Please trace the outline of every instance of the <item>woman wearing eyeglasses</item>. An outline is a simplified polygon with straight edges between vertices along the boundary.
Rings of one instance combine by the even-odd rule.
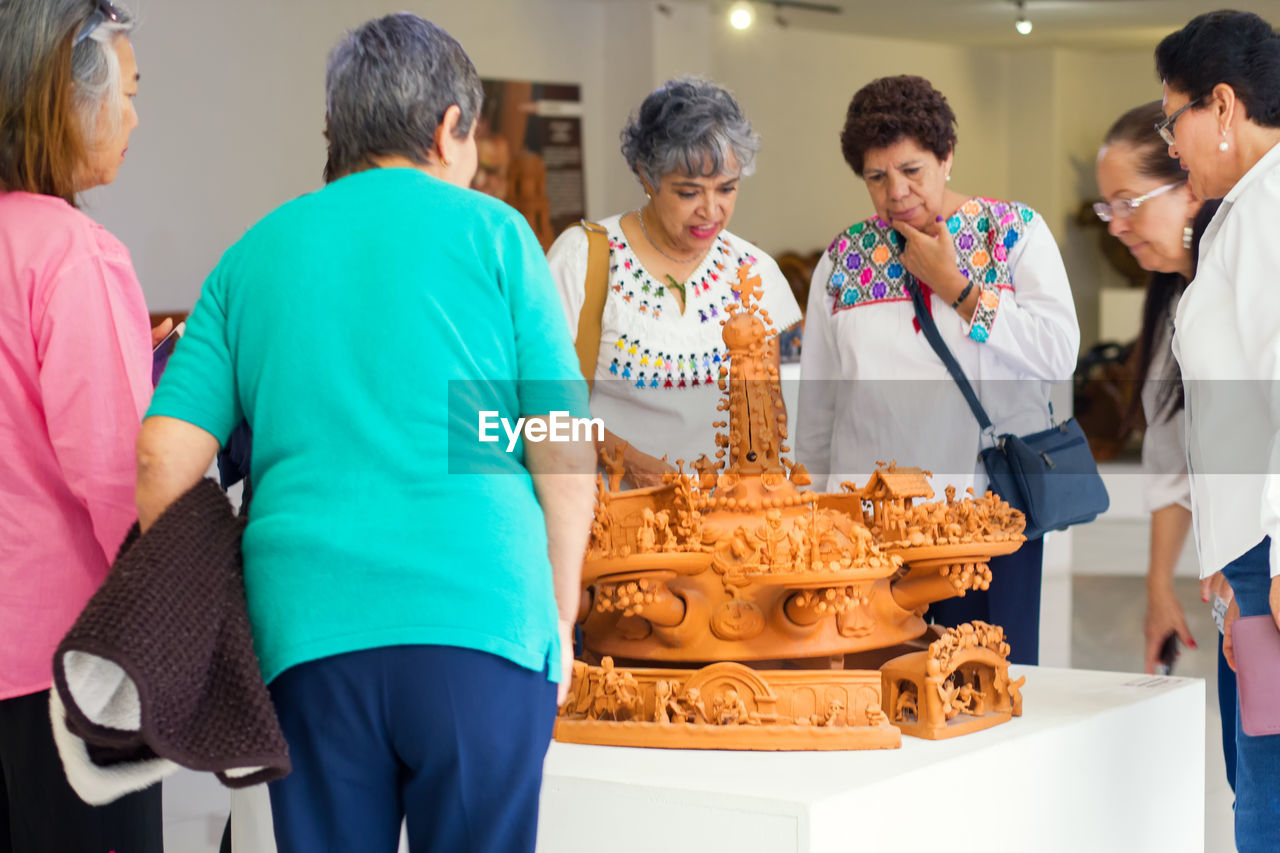
[[[1143,447],[1147,510],[1152,513],[1145,657],[1146,672],[1153,672],[1159,661],[1160,647],[1170,633],[1191,647],[1196,646],[1172,587],[1173,572],[1191,524],[1189,487],[1186,478],[1184,435],[1180,378],[1171,352],[1172,318],[1177,301],[1192,275],[1191,239],[1193,221],[1201,207],[1177,161],[1168,158],[1166,147],[1152,126],[1164,117],[1158,101],[1132,109],[1114,123],[1105,137],[1096,166],[1099,188],[1105,201],[1095,204],[1095,211],[1144,269],[1154,273],[1146,296],[1137,381],[1147,427]]]
[[[151,332],[143,294],[124,245],[75,207],[77,194],[115,180],[137,120],[132,101],[138,90],[137,68],[128,37],[133,25],[124,9],[90,0],[40,0],[0,4],[0,301],[0,851],[159,851],[162,845],[160,785],[96,809],[83,804],[67,783],[52,738],[48,708],[53,650],[102,580],[132,520],[136,436],[151,393]]]
[[[815,270],[809,297],[797,426],[797,457],[832,492],[845,480],[863,482],[881,460],[921,466],[934,474],[935,481],[984,490],[987,476],[977,470],[979,449],[991,445],[941,360],[921,332],[910,289],[922,282],[925,304],[941,337],[972,382],[998,433],[1026,434],[1050,428],[1049,383],[1071,377],[1080,338],[1068,279],[1056,244],[1044,220],[1027,205],[961,193],[948,184],[956,150],[955,116],[942,93],[921,77],[901,76],[873,80],[852,97],[841,139],[844,158],[865,184],[876,214],[837,234]],[[930,617],[943,626],[978,619],[1003,625],[1016,663],[1037,663],[1043,540],[1036,537],[1013,554],[993,559],[991,588],[933,604]]]
[[[1163,120],[1157,125],[1170,153],[1187,171],[1192,191],[1200,198],[1223,197],[1222,205],[1205,232],[1196,275],[1180,300],[1175,317],[1174,351],[1183,375],[1192,515],[1202,576],[1222,571],[1235,594],[1226,619],[1224,653],[1235,666],[1232,627],[1237,616],[1270,615],[1280,627],[1280,442],[1280,304],[1276,290],[1280,251],[1275,222],[1280,221],[1280,39],[1268,22],[1251,13],[1222,11],[1199,16],[1161,42],[1156,51],[1157,73],[1164,83]],[[1236,844],[1241,853],[1275,850],[1280,834],[1280,735],[1250,736],[1237,728]]]
[[[1190,490],[1187,468],[1181,375],[1171,349],[1174,312],[1189,280],[1193,277],[1200,238],[1219,205],[1216,200],[1203,203],[1192,194],[1186,175],[1152,127],[1164,118],[1159,100],[1129,110],[1107,131],[1096,165],[1098,185],[1105,200],[1094,205],[1095,211],[1143,268],[1153,273],[1144,303],[1136,383],[1140,391],[1131,404],[1128,419],[1133,422],[1141,412],[1147,423],[1141,451],[1145,478],[1144,503],[1151,516],[1144,659],[1146,672],[1153,673],[1161,663],[1162,647],[1175,638],[1193,648],[1197,647],[1173,587],[1174,571],[1191,527]],[[1235,677],[1221,652],[1222,638],[1218,635],[1218,695],[1222,715],[1224,756],[1229,784],[1235,785]],[[1230,587],[1219,572],[1201,583],[1201,598],[1207,602],[1213,594],[1215,615],[1223,613],[1231,599]]]

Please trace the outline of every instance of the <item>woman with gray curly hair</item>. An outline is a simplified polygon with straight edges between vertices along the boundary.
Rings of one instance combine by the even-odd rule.
[[[18,851],[161,850],[161,798],[159,785],[94,809],[78,799],[64,776],[50,727],[49,702],[54,648],[103,579],[133,519],[134,441],[151,392],[149,314],[127,250],[117,239],[75,207],[77,194],[115,180],[137,120],[132,100],[138,89],[137,67],[129,38],[132,22],[126,10],[103,0],[38,0],[0,3],[0,429],[4,450],[0,455],[0,722],[0,849]]]
[[[551,412],[586,416],[586,396],[540,246],[523,218],[509,206],[468,188],[477,168],[475,125],[481,98],[480,78],[465,51],[446,31],[414,14],[400,13],[370,21],[345,36],[330,54],[326,79],[328,184],[271,212],[225,253],[207,280],[183,340],[160,383],[138,439],[137,505],[143,532],[199,479],[242,419],[252,431],[252,503],[242,545],[247,606],[257,654],[291,755],[292,774],[269,785],[277,849],[284,853],[330,850],[393,851],[404,819],[413,850],[533,851],[542,769],[559,698],[567,692],[582,561],[592,517],[594,454],[589,442],[551,443],[527,428],[524,444],[487,444],[475,427],[485,417],[546,427]],[[397,328],[387,332],[386,307],[395,306]]]
[[[619,449],[629,478],[636,487],[657,485],[676,459],[691,461],[714,450],[712,424],[717,418],[719,367],[725,355],[720,323],[729,305],[738,302],[738,268],[746,264],[762,280],[760,303],[780,331],[800,321],[800,309],[776,263],[760,249],[728,231],[741,179],[751,174],[760,142],[731,93],[707,80],[685,77],[668,82],[647,96],[622,132],[622,154],[645,192],[646,203],[638,209],[568,230],[550,247],[548,258],[573,335],[599,321],[600,341],[593,372],[591,411],[607,425],[603,449],[613,457]],[[600,317],[582,317],[589,289],[598,283],[588,282],[588,227],[604,229],[608,238],[608,287]]]

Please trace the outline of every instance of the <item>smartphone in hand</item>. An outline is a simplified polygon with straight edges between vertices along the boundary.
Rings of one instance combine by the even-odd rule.
[[[152,381],[154,388],[157,384],[176,346],[178,340],[185,331],[185,322],[179,322],[153,349]]]
[[[1169,633],[1163,642],[1159,651],[1158,662],[1154,672],[1158,675],[1171,675],[1174,665],[1180,654],[1178,637],[1176,633]]]

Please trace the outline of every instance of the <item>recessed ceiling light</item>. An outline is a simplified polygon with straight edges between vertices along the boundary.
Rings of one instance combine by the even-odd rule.
[[[737,3],[731,9],[729,15],[729,21],[732,27],[739,30],[745,30],[751,27],[754,20],[754,13],[750,6],[746,3]]]

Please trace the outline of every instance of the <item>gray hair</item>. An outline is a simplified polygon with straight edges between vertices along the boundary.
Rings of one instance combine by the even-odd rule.
[[[737,161],[740,177],[754,173],[754,159],[761,146],[760,137],[752,129],[736,99],[725,89],[705,79],[686,76],[669,81],[646,97],[637,111],[629,119],[621,134],[623,156],[633,171],[653,188],[657,188],[663,176],[675,172],[709,177],[725,173],[731,152]]]
[[[326,182],[371,166],[374,157],[398,155],[425,166],[436,132],[448,108],[455,105],[461,110],[455,135],[463,140],[472,129],[484,96],[476,69],[461,45],[441,27],[411,13],[399,13],[372,20],[346,35],[330,53],[326,77],[326,131],[329,159],[325,169]]]
[[[72,73],[74,84],[76,110],[86,142],[91,146],[96,139],[113,135],[119,130],[122,112],[118,109],[107,109],[104,123],[100,120],[104,117],[100,107],[105,103],[117,105],[123,97],[122,69],[112,43],[117,38],[130,36],[135,26],[134,18],[121,4],[113,3],[118,21],[105,20],[93,29],[87,38],[74,48],[72,56]]]
[[[29,85],[34,73],[69,40],[73,39],[98,7],[90,0],[43,0],[34,4],[20,0],[0,0],[0,86],[7,88],[0,97],[0,102],[14,105],[22,102],[24,88]],[[121,68],[112,42],[115,38],[128,35],[134,28],[134,20],[125,6],[112,4],[120,21],[105,20],[72,50],[71,71],[74,107],[84,142],[90,147],[102,134],[114,131],[119,127],[99,126],[103,103],[117,103],[122,96]],[[120,122],[119,111],[108,109],[108,122]]]

